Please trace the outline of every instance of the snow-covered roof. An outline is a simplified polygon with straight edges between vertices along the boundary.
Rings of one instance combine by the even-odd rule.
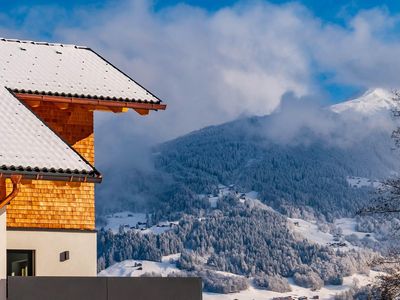
[[[69,146],[39,119],[23,104],[5,88],[0,88],[0,135],[1,139],[0,146],[0,173],[7,172],[30,173],[52,174],[58,176],[71,174],[77,176],[90,176],[95,177],[99,175],[95,169],[83,158]]]
[[[105,99],[110,100],[133,102],[160,103],[159,99],[89,48],[77,46],[4,39],[0,39],[0,84],[16,92],[24,92],[57,95],[66,95],[80,97]]]

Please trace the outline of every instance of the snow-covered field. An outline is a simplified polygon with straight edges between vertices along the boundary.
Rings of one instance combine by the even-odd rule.
[[[318,295],[320,299],[333,299],[334,295],[347,290],[356,282],[361,286],[366,285],[373,282],[374,278],[380,273],[372,271],[368,275],[356,274],[344,278],[344,285],[338,286],[328,285],[317,291],[313,291],[309,289],[300,287],[296,285],[289,279],[292,291],[287,293],[278,293],[256,288],[251,286],[246,290],[238,293],[226,294],[218,294],[203,292],[203,300],[264,300],[271,299],[275,297],[291,296],[297,298],[301,296],[305,296],[310,297]],[[176,266],[175,261],[179,259],[180,254],[171,255],[163,257],[162,262],[155,262],[143,260],[128,260],[118,263],[99,273],[98,276],[106,277],[110,276],[123,277],[139,277],[146,273],[153,273],[160,274],[165,277],[172,273],[179,273],[180,271]],[[226,276],[239,276],[226,272],[218,272]]]
[[[120,227],[122,226],[125,231],[130,230],[138,231],[143,234],[160,234],[165,232],[171,229],[175,225],[179,222],[161,222],[155,225],[148,227],[147,222],[146,214],[142,213],[134,213],[127,211],[125,211],[106,216],[107,225],[103,227],[106,230],[111,229],[114,233],[118,233]]]
[[[360,177],[348,176],[346,179],[348,183],[351,187],[357,188],[366,187],[378,188],[381,186],[381,182],[377,180],[374,180],[366,178]]]
[[[106,230],[110,229],[114,232],[118,232],[118,231],[121,225],[122,226],[126,229],[131,229],[135,228],[138,223],[146,223],[146,214],[142,213],[133,213],[126,211],[123,212],[115,213],[111,215],[106,216],[107,224],[104,228]]]
[[[356,235],[359,239],[361,239],[365,237],[368,237],[375,240],[375,234],[373,233],[360,232],[356,230],[356,226],[357,224],[355,219],[353,218],[342,218],[340,219],[336,219],[334,223],[334,225],[341,229],[344,236],[352,235]]]
[[[305,295],[309,300],[314,296],[319,296],[319,299],[325,300],[326,299],[333,299],[335,295],[347,290],[356,282],[361,286],[363,286],[373,282],[375,277],[380,273],[371,271],[369,275],[355,274],[346,278],[345,276],[343,285],[339,286],[328,285],[317,291],[313,291],[309,289],[300,287],[293,284],[290,279],[292,292],[284,293],[279,293],[255,288],[252,286],[248,289],[239,293],[225,294],[203,293],[203,299],[206,300],[235,300],[233,299],[242,300],[267,300],[276,297],[292,296],[294,299]]]
[[[231,196],[235,198],[240,202],[253,207],[257,207],[261,209],[266,209],[273,210],[271,208],[261,202],[258,198],[258,192],[252,191],[245,193],[239,192],[234,185],[227,186],[220,184],[218,186],[218,195],[211,195],[199,194],[199,196],[203,198],[207,198],[210,204],[210,208],[218,208],[218,202],[222,197],[227,196]]]
[[[333,235],[328,232],[324,232],[319,229],[315,221],[306,221],[301,219],[293,218],[287,218],[293,225],[293,230],[302,237],[306,239],[310,242],[313,242],[322,245],[326,245],[335,241]]]
[[[376,239],[373,233],[359,232],[356,229],[356,220],[353,218],[344,218],[336,219],[333,225],[342,233],[334,235],[328,231],[326,232],[321,230],[316,222],[317,221],[306,221],[301,219],[289,218],[288,219],[292,224],[292,230],[296,233],[310,242],[316,243],[322,245],[330,245],[333,247],[339,247],[344,250],[347,249],[358,249],[358,247],[352,245],[347,241],[345,239],[346,236],[355,235],[360,239],[367,237],[372,239]]]
[[[163,257],[162,262],[157,262],[142,260],[126,260],[122,262],[115,264],[107,269],[100,272],[97,276],[108,277],[114,276],[117,277],[139,277],[146,273],[155,273],[160,274],[164,277],[171,273],[175,272],[179,272],[174,261],[178,260],[181,254],[175,254],[173,255]]]

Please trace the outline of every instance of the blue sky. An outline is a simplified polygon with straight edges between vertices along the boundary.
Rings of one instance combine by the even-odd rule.
[[[296,1],[278,0],[269,0],[270,3],[282,4],[292,2],[297,2],[302,4],[311,10],[314,14],[320,18],[331,22],[342,23],[344,19],[354,15],[361,10],[366,9],[370,9],[376,7],[383,7],[394,13],[400,11],[400,1],[358,0],[300,0]],[[38,0],[34,1],[24,0],[15,1],[5,0],[0,0],[1,10],[7,14],[19,12],[22,12],[21,8],[46,5],[50,6],[57,5],[61,6],[69,11],[79,8],[93,7],[100,8],[113,3],[117,3],[121,0],[110,1],[88,0],[72,0],[68,1],[58,0],[51,1],[47,0]],[[169,0],[155,0],[154,5],[155,9],[161,9],[179,4],[184,4],[204,8],[210,11],[215,11],[224,7],[228,7],[239,1],[235,0],[211,0],[207,1],[201,0],[187,0],[183,1]],[[24,17],[22,14],[17,14],[18,18]]]
[[[343,20],[363,9],[369,9],[375,7],[384,7],[393,12],[396,12],[400,10],[400,1],[358,0],[302,0],[297,1],[277,0],[271,0],[270,3],[282,4],[290,2],[297,2],[302,4],[311,10],[315,15],[324,20],[327,20],[333,22],[343,23]],[[195,0],[180,1],[170,0],[159,0],[156,4],[156,8],[162,8],[166,6],[171,6],[176,5],[177,2],[202,7],[212,11],[217,10],[223,7],[229,6],[238,1],[230,0],[209,1]]]
[[[58,1],[38,0],[34,1],[22,0],[18,1],[0,0],[0,6],[3,13],[12,19],[13,27],[18,28],[26,19],[29,11],[33,8],[53,8],[62,13],[53,17],[46,16],[46,22],[49,26],[43,26],[43,20],[38,20],[36,29],[34,23],[27,34],[21,36],[28,38],[29,32],[33,39],[37,39],[50,40],[54,39],[52,29],[53,26],[62,20],[66,26],[71,25],[71,22],[76,24],[77,20],[69,17],[80,11],[89,10],[99,11],[103,9],[120,5],[123,1],[74,0],[66,1]],[[314,16],[324,22],[346,26],[346,22],[361,11],[378,7],[393,14],[397,14],[400,10],[400,1],[355,0],[351,1],[337,0],[326,0],[322,1],[310,0],[295,1],[277,0],[271,0],[267,2],[282,5],[289,3],[299,3],[306,7]],[[192,0],[179,1],[173,0],[154,0],[152,8],[155,12],[160,11],[183,4],[190,6],[201,8],[211,13],[234,5],[239,1],[229,0],[210,1]],[[347,97],[355,95],[365,88],[350,84],[326,82],[326,78],[330,76],[323,73],[319,73],[314,76],[323,89],[327,92],[329,99],[333,102],[341,101]],[[257,1],[240,1],[250,3]]]

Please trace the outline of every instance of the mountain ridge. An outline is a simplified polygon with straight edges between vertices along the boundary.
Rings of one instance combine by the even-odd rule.
[[[371,115],[379,111],[386,110],[391,110],[397,106],[393,98],[393,93],[385,89],[381,88],[375,88],[373,89],[369,89],[365,92],[359,97],[355,98],[336,104],[330,106],[329,108],[334,112],[338,113],[349,112],[349,111],[361,113],[367,115]]]
[[[194,210],[207,208],[206,204],[199,200],[196,195],[211,193],[220,184],[234,184],[246,191],[253,190],[259,192],[263,201],[274,208],[286,210],[288,206],[301,207],[310,207],[331,218],[350,215],[367,202],[370,197],[371,188],[365,187],[355,189],[348,184],[347,178],[351,176],[381,180],[400,170],[400,164],[396,153],[392,151],[393,146],[390,128],[382,125],[387,121],[391,122],[389,112],[385,118],[385,122],[378,121],[376,126],[368,125],[381,117],[381,113],[388,101],[390,92],[381,89],[368,91],[359,98],[334,105],[332,110],[315,111],[309,120],[292,121],[297,115],[285,115],[285,111],[266,116],[243,118],[226,123],[203,128],[159,145],[153,148],[154,170],[135,170],[127,177],[125,186],[131,186],[120,193],[117,201],[113,201],[113,205],[119,209],[157,211],[159,216],[180,212],[189,213]],[[290,133],[285,128],[289,122],[294,122]],[[100,205],[109,204],[106,196],[104,201],[99,201]],[[367,102],[369,110],[359,110]],[[348,118],[354,114],[361,114],[361,118]]]

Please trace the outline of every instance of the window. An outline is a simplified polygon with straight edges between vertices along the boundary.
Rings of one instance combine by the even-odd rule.
[[[7,276],[34,276],[34,251],[30,250],[7,250]]]

